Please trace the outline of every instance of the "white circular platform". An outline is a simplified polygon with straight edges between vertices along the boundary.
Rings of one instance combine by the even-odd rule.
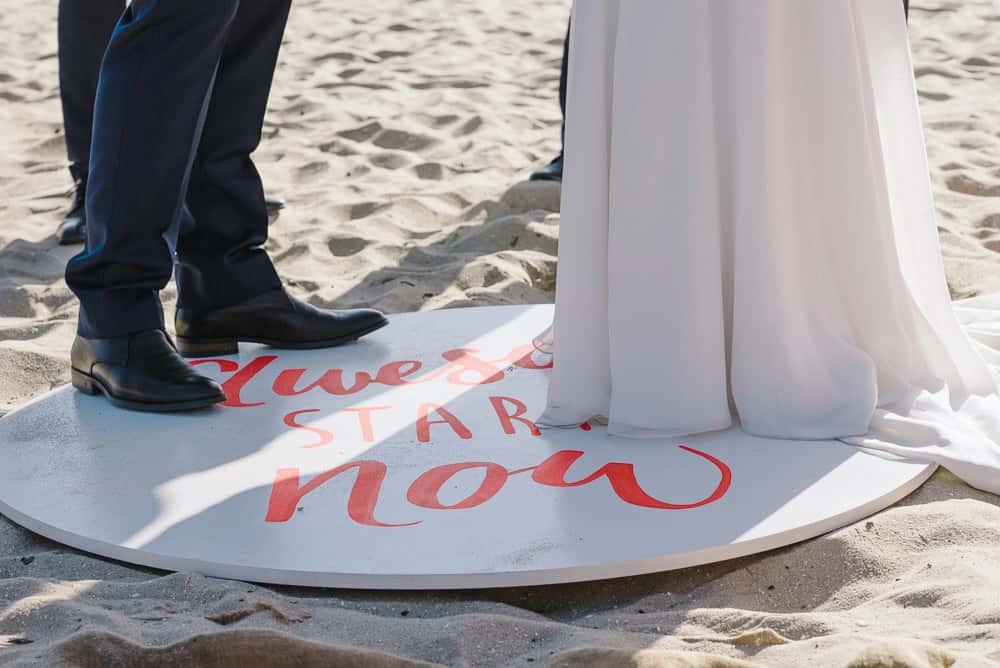
[[[933,471],[932,465],[884,460],[836,442],[794,442],[753,438],[737,430],[674,441],[637,441],[608,437],[602,427],[533,430],[530,422],[544,407],[547,371],[529,343],[551,320],[552,306],[465,309],[394,316],[391,326],[352,346],[334,350],[294,352],[244,345],[239,357],[197,362],[200,370],[226,383],[229,405],[190,414],[163,415],[128,412],[64,386],[0,419],[0,512],[31,530],[74,547],[125,562],[268,583],[334,587],[420,589],[531,585],[615,577],[678,568],[751,554],[816,536],[880,510],[917,488]]]

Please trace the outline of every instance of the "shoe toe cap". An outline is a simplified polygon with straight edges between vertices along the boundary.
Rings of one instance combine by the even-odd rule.
[[[219,401],[225,401],[227,396],[221,385],[217,382],[209,378],[202,376],[197,376],[189,379],[185,384],[185,394],[193,398],[202,399],[216,399]]]
[[[388,324],[388,320],[382,312],[375,309],[360,309],[353,315],[353,321],[357,324],[359,329],[368,330],[373,330],[384,326]]]

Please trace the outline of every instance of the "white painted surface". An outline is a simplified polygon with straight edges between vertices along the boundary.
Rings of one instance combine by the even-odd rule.
[[[358,588],[454,588],[527,585],[613,577],[677,568],[750,554],[815,536],[871,514],[913,491],[933,472],[933,465],[880,459],[836,442],[795,442],[752,438],[737,430],[670,441],[637,441],[608,437],[603,429],[544,429],[535,437],[526,424],[513,420],[514,434],[506,434],[494,402],[512,412],[514,398],[526,406],[525,418],[536,418],[544,406],[547,371],[512,365],[510,352],[529,343],[551,320],[551,306],[467,309],[395,316],[390,326],[358,344],[335,350],[292,352],[245,345],[240,356],[198,367],[221,381],[256,361],[260,368],[238,393],[244,407],[227,406],[190,414],[162,415],[127,412],[64,386],[0,419],[0,512],[46,537],[101,555],[148,566],[271,583]],[[469,508],[432,509],[433,474],[438,467],[465,462],[492,462],[493,481],[506,481],[498,492]],[[613,489],[606,476],[580,486],[555,486],[554,468],[504,474],[534,467],[564,451],[583,452],[564,476],[568,482],[580,481],[610,462],[619,474],[633,471],[639,488],[658,501],[679,505],[696,504],[715,494],[718,499],[688,510],[635,506],[637,490]],[[406,386],[373,382],[357,392],[338,396],[318,387],[292,397],[275,392],[298,369],[305,369],[294,388],[301,391],[330,369],[342,369],[343,384],[351,388],[359,372],[387,382],[392,368],[402,369]],[[376,474],[384,464],[385,479],[356,487],[357,468],[331,478],[282,508],[280,490],[295,491],[294,484],[275,485],[279,470],[298,474],[302,486],[342,464],[359,461]],[[436,502],[446,506],[461,503],[485,481],[482,465],[453,474],[441,487]],[[421,443],[417,421],[421,404],[441,405],[472,434],[464,439],[434,411],[429,412],[429,441]],[[490,363],[500,375],[485,384],[483,373],[447,361],[442,353],[459,349]],[[347,510],[354,489],[356,517],[364,523],[364,490],[379,492],[372,518],[391,527],[358,523]],[[372,442],[365,442],[361,408],[388,407],[369,412]],[[419,361],[423,368],[408,375],[414,365],[390,366],[390,362]],[[412,384],[447,366],[448,370],[427,381]],[[334,392],[338,373],[326,375]],[[285,420],[313,428],[291,428]]]

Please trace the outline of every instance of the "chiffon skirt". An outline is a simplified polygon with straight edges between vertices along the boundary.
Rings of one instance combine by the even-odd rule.
[[[1000,339],[1000,300],[987,298],[953,308],[945,279],[901,0],[583,0],[574,5],[558,280],[554,326],[545,338],[555,357],[543,424],[568,425],[603,416],[612,434],[634,437],[675,437],[728,428],[735,423],[754,435],[793,439],[840,439],[859,446],[942,463],[973,485],[1000,494],[1000,397],[997,392]]]

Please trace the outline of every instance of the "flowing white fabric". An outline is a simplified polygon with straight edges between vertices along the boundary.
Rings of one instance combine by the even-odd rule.
[[[764,437],[841,440],[863,447],[941,463],[973,485],[1000,494],[1000,299],[971,301],[958,312],[975,341],[963,330],[949,297],[943,269],[904,16],[899,0],[605,0],[577,2],[574,6],[557,298],[552,345],[555,362],[543,424],[566,425],[605,415],[612,434],[636,437],[673,437],[728,428],[737,416],[743,430]]]

